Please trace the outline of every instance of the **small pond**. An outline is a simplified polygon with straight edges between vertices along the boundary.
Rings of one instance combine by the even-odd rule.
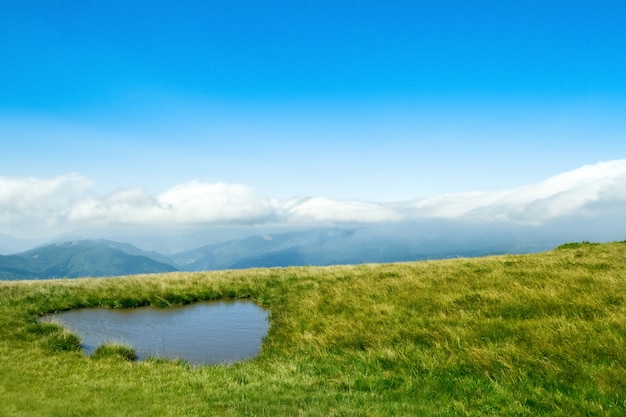
[[[56,322],[81,337],[84,352],[90,355],[98,346],[108,342],[118,342],[134,347],[139,361],[150,356],[173,359],[180,358],[194,364],[230,363],[252,357],[259,353],[261,344],[269,329],[268,311],[263,309],[251,301],[221,301],[217,302],[202,302],[178,307],[164,308],[143,307],[126,309],[108,309],[104,308],[72,310],[45,316],[41,320]]]

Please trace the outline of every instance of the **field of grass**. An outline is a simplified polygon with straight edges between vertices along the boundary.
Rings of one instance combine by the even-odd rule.
[[[113,278],[16,282],[0,282],[0,416],[459,416],[626,416],[626,242],[606,244],[569,244],[548,253],[393,264],[180,273]],[[135,363],[122,346],[106,346],[97,357],[84,357],[77,338],[53,324],[36,322],[38,316],[52,311],[99,306],[118,308],[149,305],[162,306],[221,298],[252,298],[271,311],[271,328],[258,357],[240,364],[192,367],[182,361],[149,360]]]

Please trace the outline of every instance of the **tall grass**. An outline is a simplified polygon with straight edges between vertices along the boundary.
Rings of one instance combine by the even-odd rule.
[[[567,244],[549,253],[394,264],[247,270],[134,276],[106,279],[87,279],[0,283],[0,416],[164,416],[199,415],[252,416],[303,415],[312,416],[481,415],[626,416],[626,243],[598,244]],[[39,315],[67,309],[95,307],[125,308],[151,304],[160,307],[220,298],[251,298],[270,309],[272,326],[258,357],[239,364],[193,367],[181,361],[150,360],[142,362],[129,362],[128,349],[111,345],[102,349],[103,360],[85,357],[76,347],[75,337],[54,324],[36,322]]]

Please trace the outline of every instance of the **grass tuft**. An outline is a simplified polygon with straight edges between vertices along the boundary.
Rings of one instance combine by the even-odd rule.
[[[41,344],[44,349],[55,352],[66,352],[81,351],[81,339],[76,335],[60,328],[59,330],[51,333],[41,340]]]
[[[123,344],[115,343],[107,343],[99,346],[91,355],[91,359],[99,360],[109,358],[119,359],[127,361],[135,361],[137,358],[136,352],[134,348]]]

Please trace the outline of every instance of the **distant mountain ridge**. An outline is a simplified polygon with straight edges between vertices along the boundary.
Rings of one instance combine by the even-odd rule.
[[[334,240],[345,240],[355,232],[352,230],[329,228],[306,231],[297,231],[259,235],[207,245],[194,249],[170,255],[177,264],[186,270],[193,271],[223,269],[237,269],[253,267],[278,267],[325,263],[325,259],[310,259],[306,261],[298,254],[310,252],[312,248],[317,248],[331,245]]]
[[[12,255],[0,256],[0,279],[5,280],[92,277],[98,277],[178,271],[192,271],[314,265],[318,266],[341,264],[384,263],[456,257],[469,257],[508,253],[530,253],[550,249],[563,242],[539,238],[538,243],[529,244],[536,240],[523,229],[502,228],[500,224],[470,225],[442,220],[423,223],[388,225],[381,227],[357,228],[319,228],[310,230],[260,234],[201,246],[194,249],[164,255],[154,251],[146,251],[130,244],[103,239],[87,240],[76,240],[50,244]]]
[[[504,232],[495,226],[491,229],[481,226],[486,231],[477,233],[473,226],[455,224],[451,226],[448,221],[412,225],[402,224],[393,226],[346,229],[336,228],[327,228],[271,234],[259,235],[207,245],[170,255],[181,269],[192,271],[224,269],[239,269],[257,267],[271,267],[398,262],[464,256],[470,257],[493,254],[534,252],[554,247],[552,243],[533,246]]]
[[[155,252],[149,252],[143,251],[129,244],[100,239],[101,240],[86,240],[56,243],[40,247],[16,254],[5,256],[0,256],[0,279],[13,280],[63,278],[92,277],[100,277],[149,273],[170,272],[179,270],[171,260]]]

